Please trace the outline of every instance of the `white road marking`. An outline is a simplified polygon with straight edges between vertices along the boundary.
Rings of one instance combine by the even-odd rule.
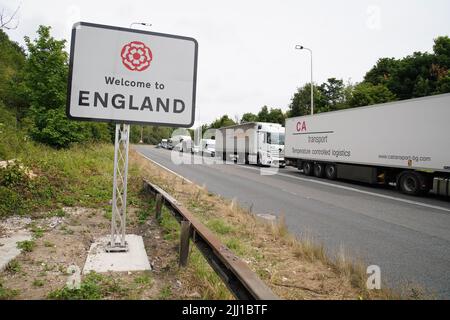
[[[193,184],[193,182],[181,175],[166,167],[159,163],[154,160],[151,159],[142,153],[137,150],[135,151],[137,152],[142,156],[156,165],[157,165],[173,174],[187,182],[191,184]]]
[[[374,196],[388,199],[406,203],[424,207],[450,212],[450,209],[443,207],[428,204],[396,197],[377,193],[358,189],[356,188],[344,186],[327,182],[294,176],[287,174],[278,172],[280,173],[275,174],[278,175],[283,176],[302,181],[306,181],[333,187],[360,193]],[[261,170],[258,168],[254,168],[246,166],[245,167],[241,166],[243,168],[254,170]]]
[[[275,175],[283,176],[294,179],[300,180],[328,186],[345,190],[373,196],[406,203],[432,209],[450,212],[450,209],[443,207],[428,204],[396,197],[377,193],[358,189],[356,188],[344,186],[323,181],[315,180],[306,178],[298,177],[280,172]],[[153,160],[141,153],[142,152],[136,151],[150,161],[159,166],[179,177],[183,179],[187,182],[193,184],[193,182],[173,171]],[[238,166],[241,168],[260,171],[260,168],[255,168],[247,166]],[[294,192],[288,191],[290,194],[296,195]]]

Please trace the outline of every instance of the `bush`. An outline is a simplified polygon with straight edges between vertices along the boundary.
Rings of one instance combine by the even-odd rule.
[[[40,111],[34,110],[33,114],[34,124],[33,128],[31,130],[31,135],[35,140],[57,148],[65,148],[69,147],[73,143],[85,141],[87,135],[81,123],[69,120],[66,116],[64,110],[60,109],[52,109],[46,111],[42,110]]]
[[[22,151],[26,142],[24,136],[21,132],[17,127],[16,119],[13,113],[8,110],[0,99],[0,160],[6,160],[14,158]]]
[[[18,215],[23,214],[26,210],[27,206],[25,201],[20,194],[4,186],[0,186],[0,217],[5,217],[11,215]]]
[[[16,162],[12,163],[8,163],[6,167],[0,169],[0,217],[5,216],[19,214],[23,214],[27,207],[26,201],[24,195],[30,186],[28,177],[19,163]]]
[[[9,187],[24,187],[28,185],[28,177],[23,168],[19,163],[15,161],[16,162],[8,162],[5,168],[0,168],[0,186]]]

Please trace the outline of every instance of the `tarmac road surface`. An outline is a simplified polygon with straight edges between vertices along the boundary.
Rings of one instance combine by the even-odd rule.
[[[171,151],[143,145],[135,145],[134,148],[148,158],[197,184],[205,186],[209,191],[230,199],[236,198],[242,207],[251,207],[253,212],[279,215],[283,214],[290,231],[296,234],[312,236],[315,240],[324,244],[331,255],[335,254],[342,248],[352,257],[362,258],[368,265],[378,265],[381,269],[382,284],[399,287],[407,283],[417,284],[436,293],[439,298],[450,299],[450,200],[432,195],[425,197],[412,197],[403,195],[392,189],[338,181],[332,181],[303,176],[296,168],[280,169],[276,175],[262,175],[260,167],[229,164],[212,164],[212,159],[204,158],[209,164],[176,164],[171,158]],[[179,162],[181,158],[187,163],[191,163],[194,158],[190,155],[176,153],[172,155]],[[202,157],[195,156],[196,161],[201,163]],[[271,169],[261,169],[265,172]]]

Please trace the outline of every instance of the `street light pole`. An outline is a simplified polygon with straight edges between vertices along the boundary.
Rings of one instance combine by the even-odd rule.
[[[310,62],[311,74],[311,115],[315,114],[314,113],[314,104],[313,85],[313,54],[311,49],[305,47],[300,45],[296,45],[295,48],[295,49],[302,50],[306,50],[310,52],[311,64]]]
[[[133,25],[139,25],[151,27],[152,25],[153,24],[142,22],[134,22],[130,24],[130,28],[132,28]],[[141,126],[141,137],[139,143],[143,143],[143,130],[144,126]]]
[[[152,24],[143,22],[134,22],[130,24],[130,28],[132,28],[132,26],[136,24],[137,25],[150,26],[148,27],[152,26]]]

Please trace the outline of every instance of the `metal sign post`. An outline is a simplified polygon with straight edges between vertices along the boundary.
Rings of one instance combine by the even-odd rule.
[[[130,124],[183,127],[190,127],[194,124],[196,89],[198,44],[195,39],[188,37],[81,22],[74,24],[72,31],[66,115],[71,120],[116,122],[111,232],[110,238],[105,248],[107,252],[129,252],[136,249],[126,232],[126,213],[128,156],[130,133]],[[119,257],[123,255],[109,255],[108,260],[113,256]],[[130,241],[130,249],[126,241]]]
[[[113,194],[112,205],[111,235],[111,239],[106,248],[106,251],[111,252],[121,252],[128,251],[128,245],[125,240],[126,220],[127,183],[128,159],[130,124],[116,124],[115,135],[114,168]]]

